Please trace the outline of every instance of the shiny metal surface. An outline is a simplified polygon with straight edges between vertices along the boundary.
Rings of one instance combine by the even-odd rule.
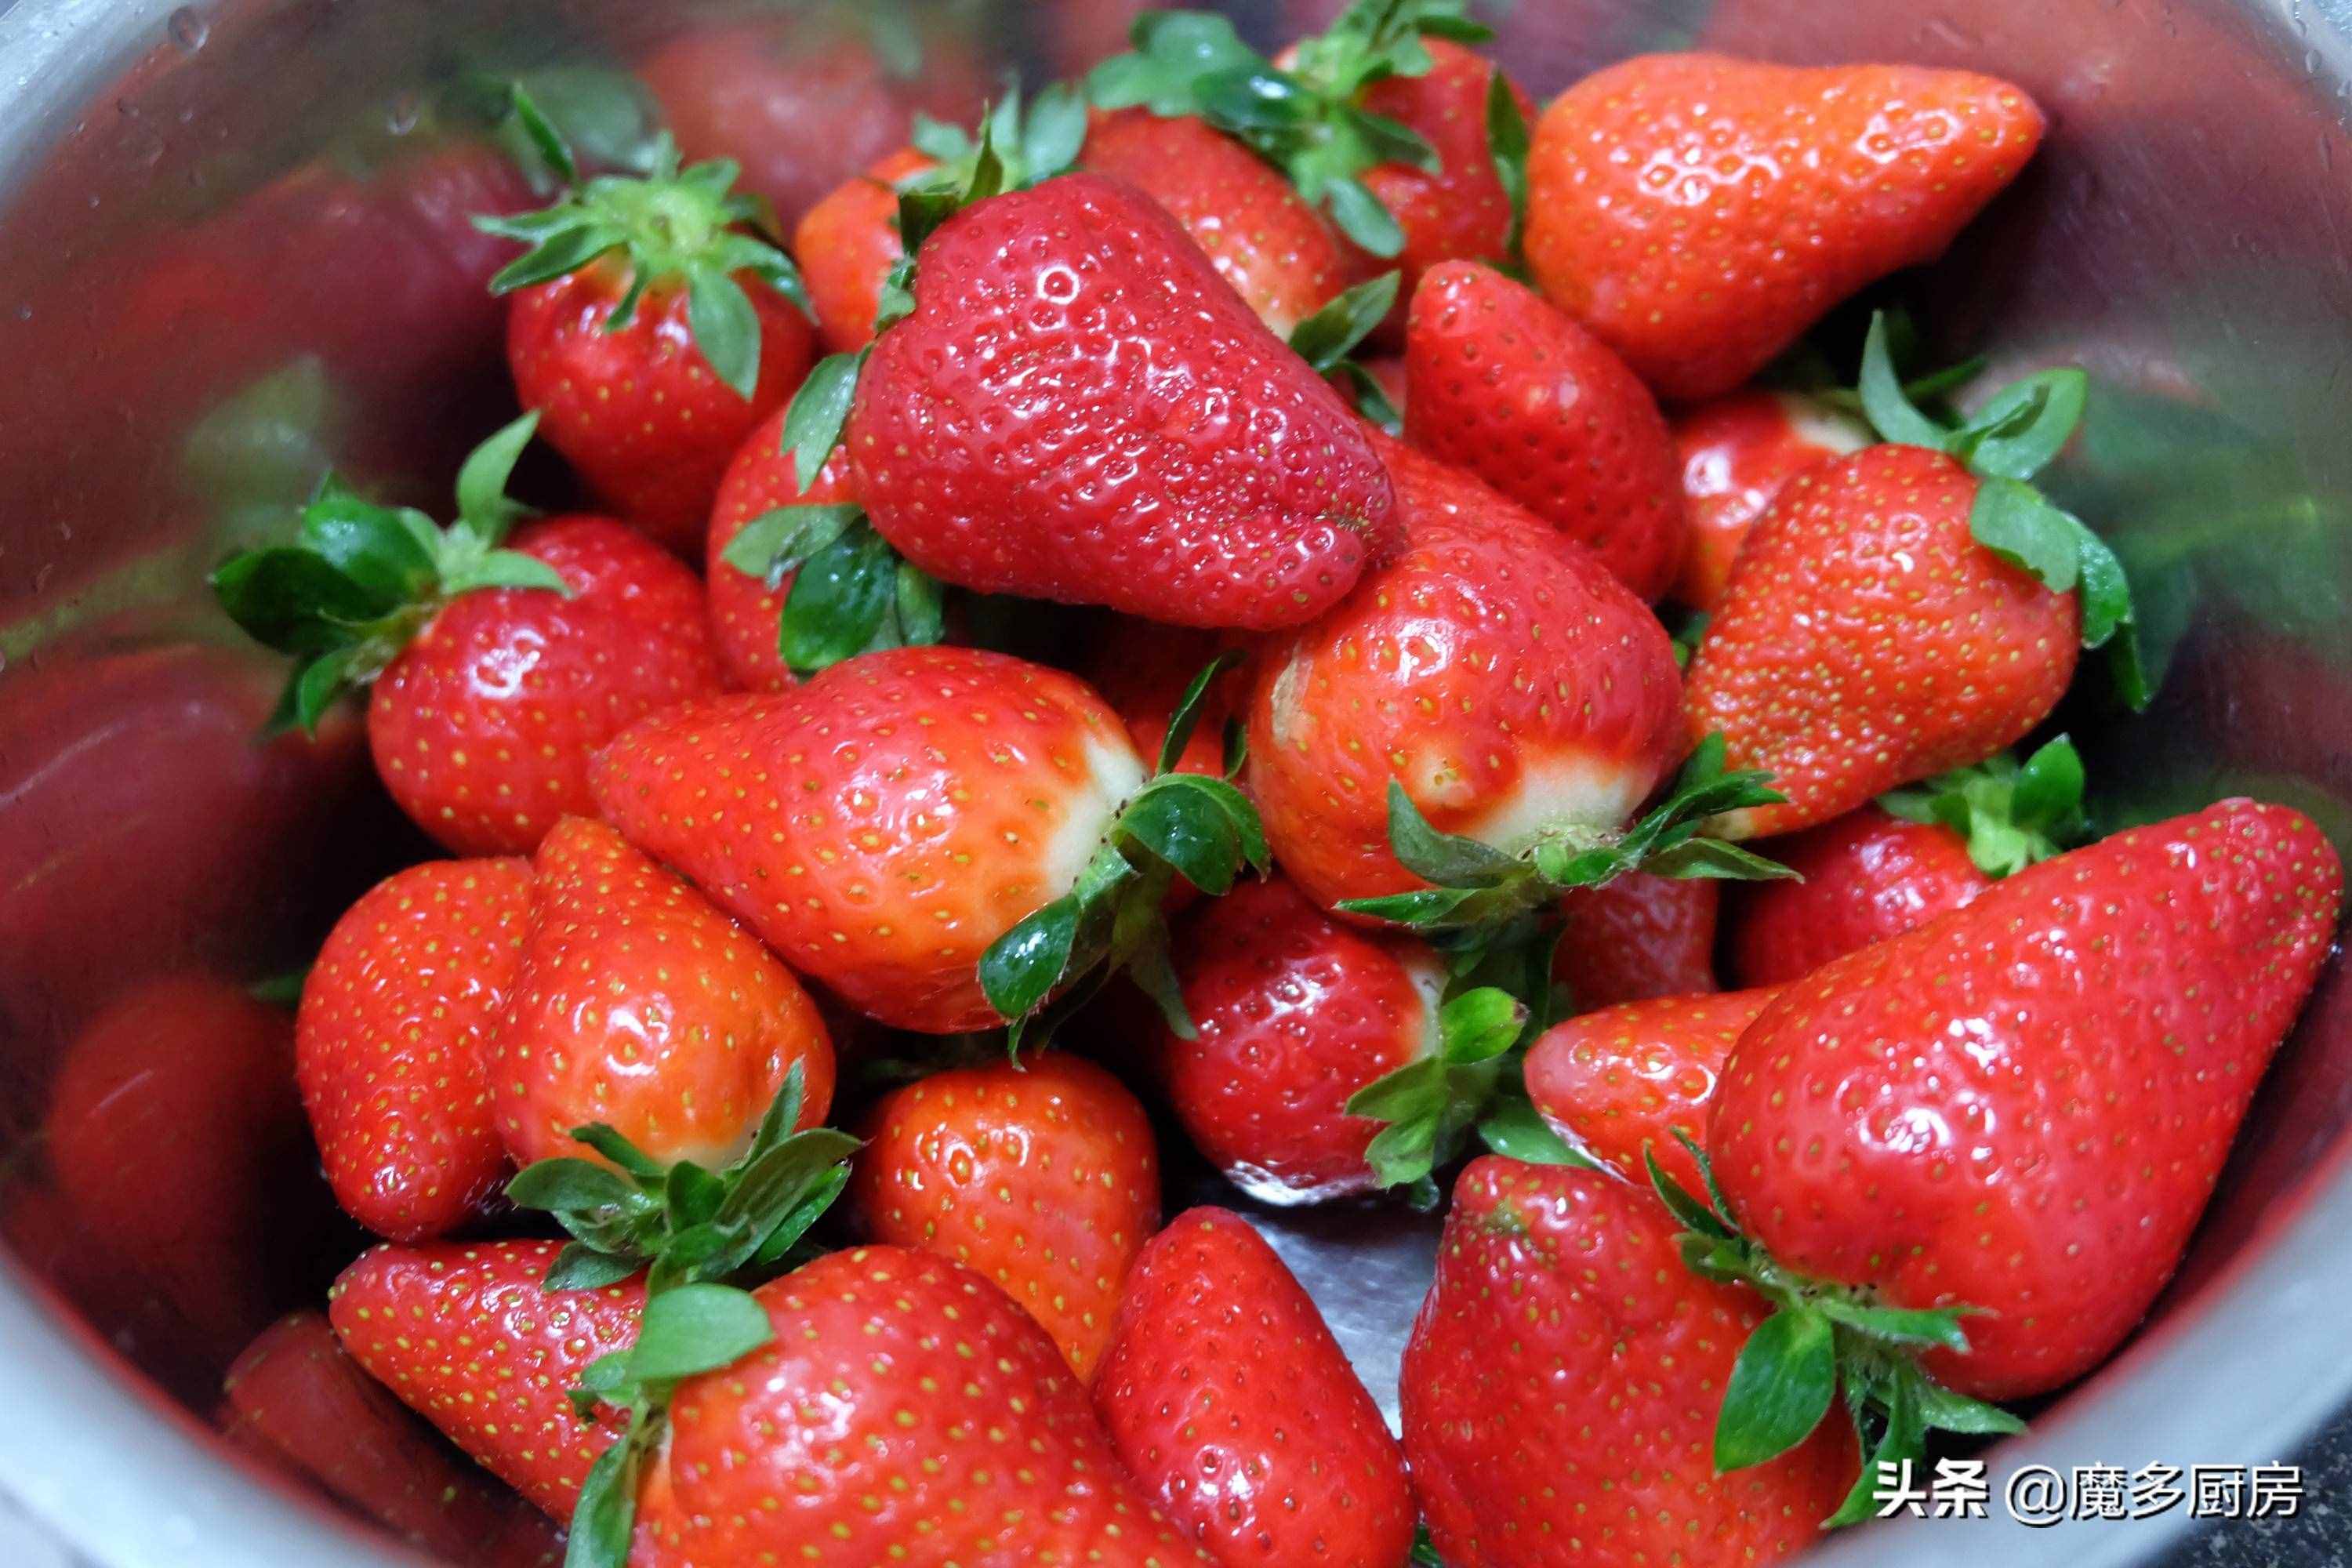
[[[0,8],[0,1225],[12,1256],[0,1279],[0,1479],[96,1562],[121,1566],[407,1561],[213,1442],[204,1424],[225,1358],[274,1310],[312,1295],[353,1242],[295,1226],[285,1196],[316,1182],[297,1162],[252,1169],[253,1214],[188,1215],[134,1275],[92,1265],[93,1229],[59,1206],[59,1148],[78,1131],[47,1124],[59,1063],[139,987],[189,971],[238,984],[299,962],[341,900],[421,846],[375,796],[351,725],[314,747],[251,742],[269,686],[205,608],[195,584],[226,545],[269,525],[329,461],[388,495],[427,501],[504,405],[495,312],[479,286],[494,258],[458,221],[470,206],[519,196],[445,89],[463,71],[642,63],[688,28],[695,8],[559,0],[364,5],[352,0],[19,0]],[[2158,708],[2127,725],[2088,699],[2065,717],[2092,747],[2108,817],[2154,815],[2247,789],[2293,802],[2352,837],[2352,0],[1971,0],[1880,7],[1817,0],[1517,0],[1499,49],[1538,96],[1627,51],[1694,43],[1795,61],[1882,58],[1990,69],[2023,82],[2054,119],[2045,156],[1945,263],[1904,289],[1950,345],[1989,349],[2005,370],[2077,361],[2095,374],[2092,416],[2058,482],[2126,556],[2175,665]],[[2148,1332],[1994,1456],[1995,1466],[2273,1461],[2352,1394],[2342,1325],[2352,1268],[2352,988],[2336,973],[2274,1068],[2192,1255]],[[1385,1404],[1434,1237],[1430,1222],[1353,1210],[1261,1215]],[[1042,1],[928,17],[933,90],[967,97],[1013,57],[1066,69],[1114,40],[1128,5]],[[2156,1524],[1887,1526],[1832,1544],[1823,1563],[2126,1563],[2158,1551],[2180,1517]],[[137,1143],[153,1184],[201,1152],[193,1115]],[[773,11],[737,5],[780,53],[811,59],[840,44],[827,23],[779,41]],[[1252,0],[1235,9],[1265,32],[1314,21],[1327,0]],[[217,1299],[181,1253],[250,1277],[251,1295]],[[854,128],[836,115],[820,150],[855,164]]]

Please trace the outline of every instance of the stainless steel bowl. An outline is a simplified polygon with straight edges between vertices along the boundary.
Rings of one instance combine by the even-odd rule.
[[[311,1218],[305,1162],[245,1139],[264,1218],[178,1214],[169,1197],[203,1131],[205,1074],[123,1133],[119,1203],[141,1210],[153,1256],[92,1266],[108,1230],[53,1204],[60,1140],[47,1120],[62,1061],[123,998],[178,972],[239,983],[299,962],[342,899],[421,846],[376,799],[348,728],[314,749],[253,742],[268,682],[206,611],[197,583],[225,545],[268,525],[329,461],[382,489],[429,503],[504,396],[480,250],[455,220],[491,176],[465,158],[467,73],[640,62],[705,8],[567,0],[361,4],[361,0],[18,0],[0,7],[0,1159],[1,1483],[89,1558],[115,1568],[408,1561],[407,1554],[224,1450],[204,1422],[230,1326],[312,1293],[354,1241]],[[2092,700],[2065,716],[2091,748],[2109,818],[2156,815],[2242,790],[2289,800],[2352,837],[2352,0],[1966,0],[1895,7],[1808,0],[1517,0],[1502,55],[1539,95],[1610,57],[1692,42],[1796,62],[1875,58],[1985,68],[2023,82],[2055,122],[2043,158],[1944,264],[1912,283],[1937,335],[2018,368],[2080,362],[2095,378],[2089,427],[2057,481],[2126,555],[2173,668],[2157,710],[2122,724]],[[2352,994],[2334,973],[2273,1070],[2182,1275],[2131,1348],[1993,1454],[1995,1478],[2020,1465],[2243,1463],[2281,1459],[2352,1391],[2343,1302],[2352,1296]],[[1427,1266],[1428,1226],[1363,1212],[1265,1217],[1383,1395]],[[2121,1563],[2158,1552],[2185,1521],[2011,1526],[1992,1521],[1886,1525],[1830,1545],[1826,1562]],[[940,18],[926,91],[970,97],[1013,58],[1064,68],[1117,33],[1129,4],[1034,0]],[[862,154],[845,121],[774,177],[813,179]],[[578,71],[563,77],[609,128],[640,106]],[[1318,0],[1251,0],[1234,10],[1262,30],[1310,18]],[[192,1282],[208,1263],[244,1280],[225,1308]],[[767,7],[761,27],[815,26]]]

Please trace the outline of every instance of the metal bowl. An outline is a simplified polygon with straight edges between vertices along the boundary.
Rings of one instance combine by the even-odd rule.
[[[468,79],[530,68],[616,136],[644,107],[605,68],[643,65],[702,22],[705,7],[566,0],[362,4],[355,0],[18,0],[0,6],[0,1482],[83,1556],[115,1568],[413,1561],[406,1552],[224,1448],[205,1420],[238,1335],[315,1293],[359,1240],[317,1211],[312,1162],[265,1110],[216,1092],[202,998],[299,963],[344,900],[425,847],[381,802],[350,723],[313,745],[254,741],[271,687],[201,599],[200,577],[228,544],[270,528],[330,462],[386,494],[430,505],[506,397],[481,245],[458,220],[502,177],[469,139]],[[1500,55],[1539,96],[1626,52],[1696,44],[1795,62],[1883,58],[1991,70],[2023,83],[2053,117],[2045,154],[1943,264],[1905,284],[1937,337],[2018,369],[2079,362],[2095,378],[2090,419],[2054,481],[2126,555],[2172,669],[2157,709],[2122,723],[2093,699],[2063,716],[2090,752],[2109,820],[2160,815],[2241,791],[2289,801],[2352,837],[2352,0],[1961,0],[1915,7],[1792,0],[1517,0]],[[1994,1491],[2017,1466],[2276,1461],[2352,1393],[2342,1325],[2352,1286],[2352,995],[2336,972],[2275,1064],[2181,1276],[2130,1348],[1992,1454]],[[1260,1215],[1383,1397],[1429,1262],[1433,1228],[1390,1211]],[[975,100],[1003,64],[1065,70],[1116,39],[1131,4],[911,6],[933,49],[907,101]],[[1885,1524],[1824,1547],[1822,1563],[2119,1563],[2158,1552],[2186,1519],[2021,1528],[1991,1520]],[[159,1064],[101,1101],[121,1171],[70,1207],[65,1080],[109,1033],[144,1041]],[[813,110],[819,133],[764,174],[782,187],[827,180],[866,157],[862,127]],[[740,8],[774,58],[814,59],[840,40],[807,9]],[[174,1205],[193,1170],[218,1181],[226,1141],[250,1213]],[[1317,0],[1251,0],[1234,12],[1264,34],[1316,19]]]

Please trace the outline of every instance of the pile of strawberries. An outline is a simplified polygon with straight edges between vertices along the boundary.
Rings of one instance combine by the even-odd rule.
[[[1904,321],[1874,318],[1850,392],[1798,374],[1800,339],[1858,289],[1937,254],[2032,157],[2044,122],[2022,91],[1989,77],[1877,65],[1807,70],[1695,54],[1626,60],[1536,108],[1484,57],[1460,0],[1367,0],[1272,58],[1209,14],[1153,12],[1083,83],[1007,96],[971,132],[919,120],[911,143],[807,207],[788,243],[727,161],[583,171],[553,120],[517,89],[509,121],[558,199],[481,226],[521,247],[499,278],[520,416],[466,462],[447,523],[325,484],[289,542],[230,559],[213,580],[229,616],[296,662],[280,716],[305,728],[358,689],[383,785],[453,856],[400,871],[349,909],[301,987],[296,1049],[301,1098],[336,1198],[385,1243],[247,1358],[230,1396],[268,1443],[267,1388],[330,1386],[351,1430],[377,1431],[387,1390],[558,1522],[573,1564],[1338,1564],[1760,1563],[1874,1513],[1875,1462],[2019,1425],[2000,1405],[2069,1384],[2127,1336],[2179,1258],[2260,1077],[2330,951],[2342,887],[2336,853],[2296,812],[2242,800],[2095,837],[2080,757],[2048,724],[2088,647],[2109,655],[2080,701],[2147,701],[2128,585],[2099,536],[2035,487],[2084,416],[2084,375],[2054,368],[1989,395],[1923,367]],[[1253,1201],[1445,1205],[1439,1266],[1402,1362],[1401,1441],[1274,1250],[1231,1212],[1161,1215],[1159,1127],[1181,1133]],[[507,482],[533,440],[562,456],[594,510],[541,516]],[[413,1535],[415,1507],[285,1438],[294,1460]]]

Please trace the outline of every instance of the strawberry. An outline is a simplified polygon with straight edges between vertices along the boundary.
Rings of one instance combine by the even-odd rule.
[[[726,557],[735,540],[759,518],[788,506],[853,502],[844,455],[837,451],[806,490],[798,484],[793,460],[781,445],[785,411],[780,410],[752,430],[731,461],[716,494],[706,548],[705,578],[713,640],[730,687],[745,691],[779,692],[789,689],[796,679],[781,653],[781,624],[792,583],[788,574],[771,588],[764,576],[730,565]]]
[[[550,1291],[540,1281],[558,1251],[554,1242],[507,1241],[379,1247],[353,1262],[337,1281],[328,1314],[343,1346],[364,1370],[436,1426],[470,1456],[551,1516],[568,1519],[593,1462],[613,1441],[617,1422],[583,1420],[567,1394],[592,1362],[635,1341],[646,1298],[642,1281],[613,1282],[593,1290]]]
[[[2064,1384],[2098,1364],[2135,1325],[2179,1262],[2260,1077],[2328,956],[2343,891],[2339,860],[2310,820],[2284,808],[2232,799],[2189,816],[2129,830],[2020,872],[1929,923],[1832,962],[1784,991],[1744,1033],[1724,1068],[1708,1127],[1712,1206],[1663,1183],[1690,1230],[1693,1264],[1717,1277],[1760,1279],[1780,1311],[1749,1342],[1724,1404],[1716,1456],[1726,1468],[1758,1461],[1802,1438],[1829,1407],[1838,1380],[1877,1461],[1916,1457],[1926,1426],[2011,1431],[2018,1423],[1979,1399],[2026,1397]],[[1866,1492],[1846,1516],[1871,1512]]]
[[[1731,837],[1788,832],[1831,819],[1895,786],[1980,761],[2030,731],[2067,689],[2078,644],[2110,647],[2126,697],[2144,706],[2129,590],[2114,555],[2095,534],[2024,482],[2054,457],[2079,418],[2086,384],[2080,370],[2046,371],[1995,395],[1969,424],[1952,430],[1914,409],[1893,378],[1883,319],[1874,321],[1864,372],[1864,401],[1874,424],[1891,439],[1791,479],[1751,531],[1691,663],[1685,701],[1690,734],[1723,733],[1732,766],[1768,771],[1788,801],[1729,815],[1719,826]]]
[[[2018,87],[1974,73],[1874,65],[1803,68],[1690,54],[1641,56],[1591,74],[1552,101],[1539,121],[1528,161],[1528,261],[1545,293],[1617,351],[1662,397],[1696,401],[1729,392],[1766,365],[1833,305],[1876,278],[1935,258],[2031,158],[2045,129],[2042,114]]]
[[[1094,688],[1121,718],[1139,754],[1156,757],[1194,679],[1203,668],[1231,653],[1198,706],[1191,733],[1172,764],[1174,771],[1213,777],[1224,777],[1229,725],[1235,721],[1249,687],[1248,644],[1230,637],[1119,618],[1085,661],[1084,670]]]
[[[919,567],[969,588],[1108,606],[1182,624],[1255,629],[1303,623],[1344,595],[1390,541],[1394,504],[1386,476],[1337,394],[1257,322],[1171,217],[1130,185],[1082,173],[968,205],[919,242],[909,313],[882,332],[864,363],[823,369],[793,409],[810,438],[793,443],[804,472],[829,452],[844,387],[855,382],[845,431],[856,485],[877,531]],[[1149,354],[1111,352],[1118,342],[1149,343]]]
[[[961,647],[884,649],[834,666],[786,696],[692,706],[632,730],[599,757],[595,788],[607,817],[646,850],[681,869],[787,959],[867,1015],[898,1027],[948,1034],[1026,1018],[1054,992],[1107,958],[1123,960],[1153,952],[1158,904],[1176,874],[1213,895],[1228,889],[1241,864],[1265,861],[1255,811],[1223,781],[1147,770],[1117,717],[1093,691],[1061,673],[1001,655]],[[1181,717],[1168,749],[1181,754],[1191,720]]]
[[[1517,1568],[1624,1568],[1666,1562],[1767,1563],[1804,1551],[1818,1539],[1817,1521],[1838,1505],[1856,1470],[1852,1445],[1836,1427],[1769,1466],[1721,1477],[1706,1449],[1714,1406],[1740,1340],[1765,1314],[1750,1291],[1692,1276],[1676,1255],[1670,1215],[1644,1193],[1613,1174],[1485,1157],[1456,1179],[1433,1281],[1404,1352],[1400,1386],[1403,1445],[1436,1552],[1447,1563]]]
[[[1573,1145],[1638,1181],[1644,1180],[1645,1153],[1687,1188],[1699,1186],[1697,1164],[1682,1142],[1701,1137],[1720,1070],[1742,1032],[1779,992],[1776,986],[1743,991],[1662,997],[1601,1008],[1555,1025],[1533,1043],[1525,1064],[1526,1089],[1535,1109]]]
[[[1654,601],[1672,583],[1684,549],[1685,528],[1667,426],[1647,389],[1615,353],[1533,291],[1486,267],[1457,261],[1433,268],[1412,298],[1407,337],[1410,442],[1444,460],[1464,467],[1594,552],[1640,598]]]
[[[657,1333],[658,1298],[614,1394],[642,1394],[647,1353],[661,1372],[700,1362],[713,1368],[678,1382],[669,1405],[666,1447],[651,1434],[634,1447],[646,1475],[653,1560],[732,1568],[784,1561],[834,1568],[1084,1563],[1111,1568],[1170,1568],[1198,1560],[1124,1470],[1079,1386],[1045,1331],[986,1280],[948,1259],[878,1246],[828,1255],[742,1299],[749,1310],[681,1312]],[[617,1568],[629,1542],[625,1518],[583,1509],[586,1563]]]
[[[744,1152],[791,1071],[799,1068],[805,1096],[799,1124],[822,1123],[835,1083],[832,1048],[814,1005],[790,971],[732,920],[602,822],[574,817],[551,830],[536,856],[537,909],[487,1065],[499,1131],[519,1165],[572,1152],[573,1130],[594,1122],[614,1129],[656,1162],[724,1164]]]
[[[506,349],[518,395],[524,407],[541,412],[544,437],[580,470],[598,497],[677,553],[694,552],[724,468],[751,428],[788,399],[810,367],[812,342],[805,289],[788,256],[744,228],[758,214],[751,198],[730,194],[738,168],[723,160],[680,170],[673,143],[660,142],[649,174],[605,174],[582,181],[562,138],[521,100],[517,100],[552,165],[571,187],[554,205],[532,214],[478,219],[483,230],[531,247],[492,279],[493,291],[512,295]]]
[[[1404,300],[1412,299],[1424,274],[1443,263],[1460,260],[1508,264],[1517,254],[1524,200],[1524,162],[1533,106],[1526,92],[1484,57],[1440,34],[1421,40],[1433,64],[1427,72],[1384,77],[1364,87],[1358,102],[1366,112],[1390,119],[1422,137],[1436,156],[1433,170],[1412,160],[1396,160],[1365,170],[1360,181],[1372,196],[1393,216],[1403,235],[1402,247],[1395,258]]]
[[[509,1168],[492,1113],[482,1057],[511,986],[532,908],[531,868],[520,859],[431,861],[395,874],[362,897],[336,923],[303,984],[296,1040],[295,1071],[329,1181],[344,1210],[377,1234],[400,1241],[417,1241],[455,1230],[488,1214]]]
[[[1159,1218],[1159,1160],[1149,1120],[1139,1102],[1108,1072],[1079,1058],[1049,1051],[1024,1059],[942,1071],[891,1091],[870,1110],[848,1196],[868,1236],[878,1241],[950,1257],[993,1282],[1046,1328],[1081,1384],[1090,1379],[1108,1341],[1123,1280]]]
[[[902,186],[936,170],[936,160],[911,146],[893,151],[835,188],[808,209],[795,226],[793,244],[825,347],[835,353],[855,352],[873,340],[884,287],[906,253],[897,225]]]
[[[1714,954],[1720,896],[1719,883],[1710,879],[1677,879],[1636,871],[1599,886],[1573,890],[1561,899],[1552,974],[1580,1011],[1613,1006],[1622,1003],[1715,991]]]
[[[483,443],[459,473],[457,522],[438,531],[419,513],[369,504],[331,480],[303,512],[298,542],[235,555],[210,580],[223,608],[259,642],[299,657],[279,716],[313,730],[341,689],[373,684],[367,726],[379,775],[402,809],[457,855],[527,854],[562,815],[593,811],[586,781],[589,753],[642,714],[717,689],[718,675],[695,575],[633,531],[609,519],[565,516],[536,523],[502,544],[522,508],[503,496],[504,480],[536,425],[528,414]]]
[[[1225,1563],[1328,1563],[1334,1568],[1398,1568],[1413,1545],[1415,1514],[1402,1453],[1311,1299],[1256,1230],[1230,1212],[1203,1206],[1181,1214],[1143,1248],[1119,1302],[1115,1331],[1094,1389],[1096,1405],[1126,1467],[1196,1542]]]
[[[1672,596],[1689,609],[1710,613],[1719,606],[1735,560],[1750,527],[1790,478],[1868,445],[1873,436],[1866,424],[1820,399],[1794,393],[1753,391],[1731,394],[1678,414],[1671,426],[1689,533]]]
[[[1328,918],[1285,879],[1243,885],[1193,914],[1177,933],[1172,960],[1195,1030],[1191,1037],[1162,1028],[1157,1070],[1171,1105],[1199,1151],[1235,1185],[1260,1201],[1284,1205],[1322,1201],[1368,1191],[1381,1184],[1366,1157],[1381,1122],[1346,1114],[1349,1099],[1376,1079],[1435,1052],[1446,970],[1442,956],[1411,935],[1363,930]]]
[[[1774,854],[1802,879],[1756,888],[1736,902],[1728,943],[1728,963],[1741,985],[1778,986],[1803,977],[1834,958],[1900,933],[1969,901],[1994,881],[1970,860],[1965,837],[1940,824],[1904,822],[1870,805],[1773,844]]]

